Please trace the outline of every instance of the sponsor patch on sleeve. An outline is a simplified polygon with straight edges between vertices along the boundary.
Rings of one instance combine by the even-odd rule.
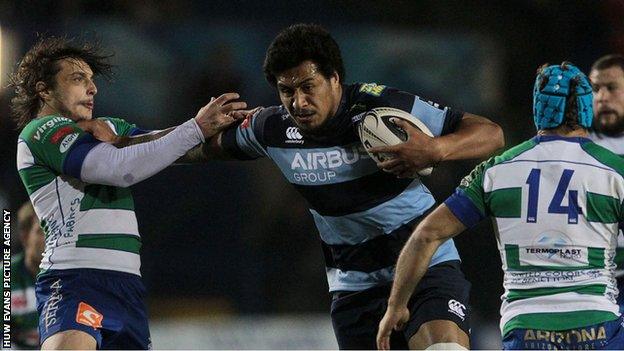
[[[58,144],[62,138],[74,132],[74,128],[71,126],[66,126],[60,128],[53,133],[50,139],[50,141],[54,144]]]
[[[74,142],[78,139],[79,133],[73,133],[66,136],[63,139],[60,144],[59,149],[60,153],[65,153]]]
[[[362,85],[359,90],[361,92],[374,96],[379,97],[382,93],[386,86],[382,85],[379,85],[375,83],[365,83],[367,84],[362,84]]]

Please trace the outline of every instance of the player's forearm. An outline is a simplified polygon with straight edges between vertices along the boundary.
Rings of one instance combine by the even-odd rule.
[[[406,305],[416,286],[427,270],[432,258],[439,246],[447,240],[460,233],[466,228],[449,209],[445,204],[439,206],[420,223],[411,236],[402,250],[396,266],[395,275],[392,291],[389,300],[389,305],[394,306],[402,306]]]
[[[397,262],[392,290],[388,302],[389,306],[394,306],[398,307],[407,305],[408,302],[415,288],[426,272],[430,261],[433,255],[441,243],[439,240],[431,240],[430,236],[422,235],[424,234],[422,230],[417,229],[408,241],[402,250]]]
[[[488,157],[496,151],[504,146],[504,137],[502,129],[499,125],[483,117],[466,113],[458,127],[454,132],[435,139],[441,161],[482,158]]]
[[[83,162],[79,178],[85,182],[89,183],[128,187],[153,175],[170,165],[192,148],[203,141],[203,136],[195,120],[189,120],[158,139],[121,148],[117,148],[107,143],[101,143],[89,151]]]
[[[144,143],[151,141],[156,140],[166,135],[175,129],[175,127],[171,127],[166,129],[152,132],[135,136],[121,136],[117,138],[117,139],[113,144],[116,148],[121,148],[133,145]]]
[[[204,143],[196,146],[189,151],[175,162],[177,164],[187,164],[202,163],[211,160],[232,160],[231,156],[225,152],[221,144],[222,133],[218,133]]]

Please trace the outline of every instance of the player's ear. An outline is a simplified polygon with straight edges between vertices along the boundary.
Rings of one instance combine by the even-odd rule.
[[[47,85],[42,81],[38,81],[36,84],[35,88],[40,98],[45,101],[49,100],[51,94],[49,89]]]
[[[332,75],[330,77],[330,81],[332,84],[333,85],[340,85],[341,83],[341,78],[338,73],[337,71],[334,71]]]

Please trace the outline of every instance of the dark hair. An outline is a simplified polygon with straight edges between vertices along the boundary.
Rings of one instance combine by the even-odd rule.
[[[610,68],[615,66],[618,67],[624,71],[624,56],[617,54],[610,54],[601,57],[592,64],[591,70],[602,70]]]
[[[15,88],[16,95],[11,101],[11,109],[18,128],[22,128],[35,118],[42,105],[42,100],[36,87],[38,82],[43,82],[49,88],[54,88],[56,84],[55,76],[61,69],[58,61],[69,58],[84,61],[91,69],[95,75],[111,76],[112,65],[107,62],[112,55],[108,54],[103,54],[99,42],[86,42],[76,43],[74,39],[65,37],[43,37],[27,52],[19,63],[17,69],[10,77],[10,86]]]
[[[545,128],[548,129],[554,129],[564,125],[568,128],[572,130],[580,129],[584,127],[579,124],[578,117],[578,109],[576,88],[578,83],[575,79],[571,79],[569,88],[570,95],[566,97],[566,101],[564,113],[564,118],[562,122],[559,126],[552,128]],[[537,75],[540,75],[550,65],[547,63],[540,66],[537,71]],[[548,79],[543,79],[539,88],[540,92],[545,88],[548,82]],[[562,69],[567,69],[567,64],[571,64],[570,62],[565,61],[560,64]]]
[[[337,72],[341,81],[344,81],[345,75],[345,71],[339,47],[337,43],[332,37],[329,32],[319,25],[311,24],[295,24],[281,31],[272,42],[267,50],[263,68],[265,76],[268,82],[274,86],[276,85],[276,75],[287,70],[295,67],[307,60],[313,61],[318,67],[321,73],[327,78]]]

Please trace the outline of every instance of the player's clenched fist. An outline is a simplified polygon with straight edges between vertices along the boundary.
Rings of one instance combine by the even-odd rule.
[[[236,119],[237,114],[230,114],[234,111],[246,108],[247,104],[241,101],[232,101],[241,97],[236,93],[226,93],[215,99],[212,99],[207,105],[200,109],[195,118],[196,121],[202,131],[203,135],[207,139],[211,137],[220,131],[231,125]]]

